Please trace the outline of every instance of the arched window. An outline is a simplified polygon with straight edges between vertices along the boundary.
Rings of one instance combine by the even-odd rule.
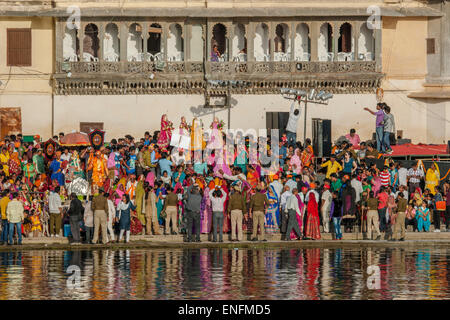
[[[142,29],[141,25],[137,24],[138,23],[134,23],[130,25],[129,30],[127,42],[127,60],[130,61],[142,61],[143,44]]]
[[[287,25],[283,23],[284,24],[278,24],[275,29],[274,48],[274,60],[277,61],[286,61],[290,60],[289,54],[290,50],[289,28]]]
[[[269,34],[268,27],[266,24],[262,23],[258,24],[255,30],[254,45],[254,56],[256,61],[269,61],[270,59],[269,46]]]
[[[86,26],[84,31],[83,48],[83,60],[86,61],[98,61],[99,40],[98,35],[98,28],[95,24],[91,23]]]
[[[65,32],[63,42],[63,57],[65,61],[78,61],[79,45],[78,35],[78,31],[76,28],[70,29],[66,26],[65,28]]]
[[[203,29],[202,25],[192,25],[191,29],[191,33],[190,46],[191,47],[190,58],[191,61],[203,61],[204,55],[204,46],[203,33]]]
[[[227,31],[225,26],[224,25],[219,23],[220,24],[216,24],[213,28],[213,33],[211,41],[211,61],[227,61],[227,42],[226,35]]]
[[[117,25],[113,23],[110,23],[106,25],[105,31],[105,35],[103,43],[104,49],[104,61],[119,61],[120,57],[120,47],[119,34],[119,30]]]
[[[333,55],[332,36],[333,31],[331,25],[328,23],[323,23],[320,28],[320,32],[318,40],[318,55],[319,61],[333,61],[334,59]]]
[[[375,40],[373,34],[373,30],[372,30],[367,27],[367,23],[363,23],[360,29],[360,33],[358,41],[358,59],[360,60],[364,60],[369,61],[374,60],[375,42]]]
[[[169,61],[182,61],[184,60],[184,56],[182,32],[182,27],[178,24],[171,24],[169,27],[169,35],[167,41],[167,56]]]
[[[310,49],[311,47],[309,33],[309,28],[307,24],[306,23],[302,23],[298,25],[297,25],[296,29],[295,40],[295,60],[298,61],[310,61]]]
[[[245,28],[243,24],[236,24],[234,28],[234,37],[232,43],[233,60],[242,61],[247,61],[247,40],[245,36]]]
[[[347,23],[342,24],[339,31],[338,50],[338,52],[343,52],[348,53],[353,52],[352,28],[351,24]]]
[[[147,42],[147,50],[150,54],[155,55],[163,51],[161,49],[161,44],[162,28],[160,24],[154,23],[149,27],[148,33],[149,31],[149,36]]]

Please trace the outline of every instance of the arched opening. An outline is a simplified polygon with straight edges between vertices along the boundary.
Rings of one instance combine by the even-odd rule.
[[[227,46],[226,31],[227,33],[226,27],[222,24],[218,23],[220,24],[216,24],[213,28],[213,33],[211,41],[211,61],[227,61]]]
[[[63,55],[64,61],[69,61],[73,62],[78,61],[79,45],[78,35],[78,31],[76,28],[70,29],[66,26],[65,28],[65,32],[63,40]]]
[[[130,25],[129,30],[127,42],[127,60],[130,61],[142,61],[143,45],[142,29],[141,25],[137,24],[138,23],[134,23]]]
[[[104,49],[104,61],[119,61],[120,57],[120,49],[119,32],[118,27],[115,23],[110,23],[106,25],[105,31],[105,35],[103,43]]]
[[[298,25],[297,25],[296,29],[295,40],[295,60],[298,61],[310,61],[310,50],[311,46],[309,34],[309,28],[307,24],[306,23],[302,23]]]
[[[83,46],[83,60],[86,61],[98,61],[99,40],[98,35],[98,28],[95,24],[91,23],[86,26],[84,31]]]
[[[192,25],[191,29],[191,33],[190,46],[191,47],[190,58],[191,61],[203,61],[204,55],[204,46],[203,33],[203,29],[202,25]]]
[[[286,61],[290,60],[289,57],[290,46],[289,35],[289,28],[286,24],[282,23],[284,24],[278,24],[275,29],[274,48],[274,60],[277,61]]]
[[[334,59],[332,40],[332,32],[333,34],[332,26],[328,23],[323,23],[320,28],[320,32],[318,40],[318,55],[319,61],[333,61]]]
[[[353,55],[351,54],[353,51],[354,43],[352,35],[352,28],[351,24],[347,23],[342,24],[339,30],[338,49],[338,61],[354,60],[353,59]]]
[[[234,37],[232,43],[233,60],[238,61],[247,61],[247,40],[245,36],[245,26],[242,24],[236,24],[235,26],[234,33]]]
[[[266,24],[262,23],[257,25],[255,30],[254,45],[254,56],[256,61],[269,61],[270,59],[269,46],[269,32],[268,27]]]
[[[152,23],[148,30],[149,36],[147,40],[147,52],[151,54],[152,56],[156,56],[158,53],[160,58],[162,58],[161,42],[162,32],[162,28],[160,24],[154,23]]]
[[[371,61],[374,60],[375,44],[375,40],[373,34],[373,30],[372,30],[367,27],[367,23],[363,23],[360,29],[360,33],[358,41],[358,59],[361,60]]]
[[[169,61],[184,61],[182,31],[182,27],[178,24],[171,24],[169,27],[169,35],[167,41],[167,56]]]

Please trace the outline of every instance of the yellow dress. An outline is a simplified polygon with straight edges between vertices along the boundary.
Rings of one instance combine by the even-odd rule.
[[[439,170],[437,164],[435,164],[436,170],[432,170],[430,167],[427,171],[426,176],[425,190],[427,187],[434,196],[436,193],[435,186],[436,188],[439,184],[440,175]]]
[[[204,149],[203,134],[203,129],[202,129],[200,124],[200,120],[194,118],[192,122],[191,131],[191,150],[194,151],[200,150]]]

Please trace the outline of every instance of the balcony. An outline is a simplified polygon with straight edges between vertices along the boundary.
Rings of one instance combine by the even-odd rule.
[[[376,61],[308,62],[293,61],[277,62],[142,62],[132,62],[128,61],[112,62],[98,61],[100,62],[60,62],[56,63],[55,84],[55,90],[57,94],[148,94],[154,93],[167,94],[201,94],[208,89],[205,79],[230,80],[244,80],[250,84],[244,88],[232,88],[232,92],[246,94],[260,94],[275,93],[282,87],[293,87],[304,88],[312,85],[336,92],[372,92],[379,84],[383,74],[376,72]]]

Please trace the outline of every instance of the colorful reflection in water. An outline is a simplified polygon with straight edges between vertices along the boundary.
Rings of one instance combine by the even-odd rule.
[[[206,249],[144,250],[40,251],[0,252],[0,299],[289,299],[450,299],[449,281],[450,277],[450,249],[432,248],[411,249],[401,248],[357,248],[326,249],[320,248],[296,249],[236,249],[204,248]],[[371,276],[367,271],[369,266],[379,266],[379,286],[372,290],[367,284]],[[77,275],[66,273],[70,265],[80,269],[79,282],[68,282],[69,277]],[[73,288],[70,283],[80,284]]]

